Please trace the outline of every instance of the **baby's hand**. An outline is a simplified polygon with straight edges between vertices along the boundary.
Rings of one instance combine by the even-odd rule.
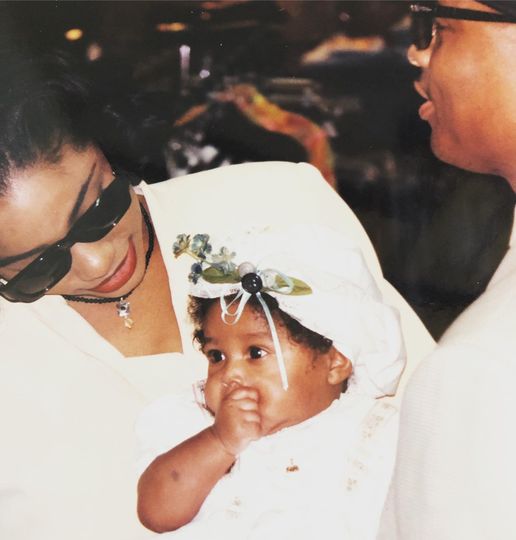
[[[235,456],[241,453],[248,445],[252,441],[261,438],[261,417],[259,413],[258,401],[259,397],[258,392],[252,388],[238,385],[231,387],[223,397],[219,408],[216,414],[214,423],[212,429],[214,433],[226,450],[226,451]]]

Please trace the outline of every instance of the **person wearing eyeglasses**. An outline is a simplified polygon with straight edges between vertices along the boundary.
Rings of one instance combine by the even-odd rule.
[[[378,537],[382,540],[505,540],[516,538],[514,519],[516,499],[516,323],[516,230],[515,225],[505,256],[484,292],[446,331],[434,352],[419,365],[407,386],[401,406],[401,423],[397,462]],[[471,1],[412,4],[414,42],[408,53],[409,61],[422,70],[414,89],[425,99],[418,113],[431,126],[431,146],[436,156],[444,161],[471,171],[502,176],[516,192],[516,1]]]
[[[136,442],[134,423],[145,404],[160,396],[180,391],[205,375],[205,361],[192,345],[192,326],[187,313],[188,287],[184,276],[196,271],[187,260],[175,259],[173,249],[178,235],[186,231],[205,231],[223,237],[243,231],[298,224],[325,226],[356,240],[387,302],[399,309],[406,338],[408,361],[413,364],[433,346],[432,340],[408,305],[383,278],[373,247],[354,215],[314,168],[306,164],[266,163],[235,165],[150,185],[109,161],[98,142],[98,125],[90,106],[92,98],[86,85],[59,56],[43,60],[14,53],[0,59],[0,536],[4,540],[138,540],[154,535],[139,524],[136,513]],[[219,253],[222,262],[232,253]]]

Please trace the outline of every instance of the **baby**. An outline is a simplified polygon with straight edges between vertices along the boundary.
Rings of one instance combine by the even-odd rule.
[[[143,414],[137,427],[145,452],[138,490],[138,513],[143,524],[157,532],[173,531],[176,538],[232,538],[236,539],[283,538],[310,539],[332,537],[356,539],[374,538],[393,466],[397,432],[397,413],[395,408],[375,398],[394,393],[405,360],[397,314],[382,302],[374,281],[355,246],[332,231],[315,227],[295,227],[283,232],[267,231],[247,236],[214,254],[207,235],[180,236],[175,245],[176,255],[190,254],[197,260],[189,273],[192,280],[190,314],[195,325],[195,337],[209,362],[207,379],[201,386],[197,400],[183,396],[168,396],[151,405]],[[241,257],[236,265],[234,249]]]

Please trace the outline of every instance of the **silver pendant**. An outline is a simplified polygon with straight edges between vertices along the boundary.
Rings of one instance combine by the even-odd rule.
[[[121,299],[116,303],[116,307],[118,314],[118,316],[124,319],[124,326],[130,330],[135,322],[130,318],[130,302],[123,299]]]

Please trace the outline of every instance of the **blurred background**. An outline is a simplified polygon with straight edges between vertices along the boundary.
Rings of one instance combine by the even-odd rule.
[[[501,178],[468,173],[439,162],[429,153],[429,128],[416,114],[421,101],[411,86],[418,73],[404,58],[410,42],[408,1],[231,0],[207,1],[4,1],[0,2],[0,48],[27,46],[36,54],[58,48],[73,56],[81,70],[94,81],[98,99],[114,110],[118,124],[99,127],[107,153],[151,182],[232,163],[269,160],[310,161],[359,216],[377,251],[386,277],[404,295],[436,338],[482,292],[505,251],[513,218],[514,194]]]

